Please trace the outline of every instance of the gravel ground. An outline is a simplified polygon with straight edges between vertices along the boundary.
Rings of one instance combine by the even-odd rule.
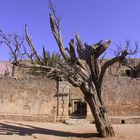
[[[140,124],[129,124],[115,125],[113,126],[116,133],[116,136],[112,138],[99,138],[95,128],[94,124],[78,125],[68,125],[60,123],[50,123],[30,122],[22,122],[4,121],[0,121],[0,140],[81,140],[85,139],[90,140],[140,140]]]

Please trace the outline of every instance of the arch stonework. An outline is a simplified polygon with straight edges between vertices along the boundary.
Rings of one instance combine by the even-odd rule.
[[[57,99],[57,120],[59,121],[63,121],[69,116],[76,115],[74,116],[84,117],[88,119],[86,120],[92,120],[93,122],[93,118],[89,107],[82,96],[81,97],[82,93],[78,93],[80,94],[75,96],[70,95],[73,93],[71,93],[71,89],[72,85],[66,81],[59,81],[58,84],[58,89],[56,97]],[[77,101],[77,103],[81,102],[85,102],[86,104],[86,114],[84,114],[84,115],[79,113],[75,114],[74,115],[76,103]]]

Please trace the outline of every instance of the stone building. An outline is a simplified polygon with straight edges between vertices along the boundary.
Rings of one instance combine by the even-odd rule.
[[[11,119],[16,118],[16,120],[25,120],[48,121],[65,121],[71,117],[78,118],[82,118],[92,122],[94,120],[91,114],[90,108],[84,99],[82,94],[79,88],[75,88],[66,81],[57,81],[44,77],[39,77],[28,75],[24,70],[15,69],[15,72],[11,71],[10,77],[5,76],[0,78],[0,109],[1,107],[0,114],[0,119]],[[105,102],[108,109],[109,115],[113,123],[119,123],[126,122],[132,123],[136,122],[140,122],[140,89],[139,85],[140,83],[139,78],[130,78],[132,77],[116,74],[116,70],[116,69],[112,68],[108,70],[104,80],[103,89]],[[17,77],[15,80],[12,76]],[[121,68],[117,70],[119,72]],[[113,66],[116,67],[117,65]]]

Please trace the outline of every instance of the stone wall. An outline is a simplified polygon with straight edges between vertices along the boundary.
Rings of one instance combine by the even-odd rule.
[[[140,83],[140,79],[131,78],[127,77],[117,77],[107,76],[109,77],[105,78],[109,80],[105,80],[104,85],[104,96],[105,102],[108,107],[109,113],[112,116],[140,116]]]
[[[20,78],[16,79],[12,78],[8,78],[4,77],[6,78],[0,78],[0,114],[2,115],[6,114],[21,115],[47,115],[54,116],[55,114],[54,110],[56,106],[56,100],[55,96],[57,91],[57,86],[56,81],[48,79],[49,78],[41,78],[37,77],[31,78]]]
[[[5,117],[2,115],[6,115],[9,118],[13,116],[17,116],[17,118],[22,118],[19,116],[27,116],[21,120],[42,120],[46,121],[51,120],[49,121],[55,120],[57,116],[66,118],[69,114],[70,109],[69,104],[69,99],[75,100],[78,99],[83,99],[83,96],[80,90],[65,82],[59,82],[58,85],[56,81],[43,77],[17,78],[17,79],[5,77],[6,78],[0,78],[0,114],[0,119]],[[104,81],[103,88],[105,102],[107,106],[110,116],[140,116],[140,79],[125,78],[114,76],[107,76]],[[90,113],[88,107],[87,109],[88,116]]]
[[[127,77],[109,76],[109,75],[104,78],[103,90],[103,94],[105,101],[106,107],[107,105],[108,111],[110,116],[140,116],[140,79],[136,79]],[[80,90],[78,88],[72,87],[70,91],[71,91],[72,97],[74,99],[82,99],[82,94]]]

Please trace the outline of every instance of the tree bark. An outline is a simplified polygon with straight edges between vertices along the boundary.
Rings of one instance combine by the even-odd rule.
[[[95,121],[95,125],[98,132],[101,137],[111,137],[115,135],[113,128],[108,117],[108,116],[105,105],[102,103],[101,102],[98,96],[97,95],[96,89],[95,91],[88,92],[87,91],[83,85],[81,88],[81,89],[84,95],[85,95],[85,99],[89,105],[93,116],[94,116]],[[92,93],[94,92],[94,94]]]

